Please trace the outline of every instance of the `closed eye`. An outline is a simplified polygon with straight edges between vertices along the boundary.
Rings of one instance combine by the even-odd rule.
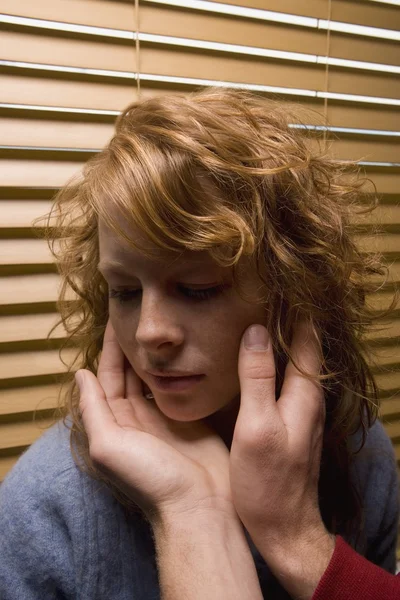
[[[186,297],[196,301],[197,300],[202,301],[208,300],[222,293],[226,286],[221,284],[213,287],[201,289],[196,289],[183,286],[178,286],[179,291]],[[128,289],[120,290],[110,289],[109,294],[109,298],[115,298],[121,304],[127,303],[127,302],[138,299],[138,298],[142,291],[141,289],[134,289],[136,290]]]

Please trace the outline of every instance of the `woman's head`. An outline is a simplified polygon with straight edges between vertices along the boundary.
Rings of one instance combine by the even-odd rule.
[[[289,126],[300,119],[286,105],[241,91],[215,88],[185,96],[162,96],[132,103],[118,118],[115,135],[105,149],[86,164],[82,178],[63,189],[56,198],[51,215],[61,233],[57,251],[53,248],[63,282],[60,301],[71,286],[79,298],[73,305],[58,304],[65,326],[83,353],[81,367],[96,370],[107,318],[111,318],[126,356],[152,390],[161,409],[172,418],[187,420],[201,418],[224,406],[238,394],[237,355],[241,335],[249,324],[260,321],[269,328],[278,367],[277,394],[281,385],[294,325],[301,316],[310,320],[321,341],[324,359],[322,378],[326,391],[329,426],[342,440],[364,414],[375,416],[367,393],[374,397],[373,379],[362,355],[362,335],[374,318],[364,302],[370,274],[383,273],[378,260],[360,254],[350,234],[350,214],[354,212],[362,182],[350,177],[343,164],[322,153],[317,143],[301,129]],[[192,388],[197,400],[182,407],[177,396],[155,390],[144,372],[165,370],[205,373],[206,377]],[[64,410],[73,416],[75,430],[85,434],[79,417],[77,393],[72,379]],[[219,287],[207,301],[189,297],[187,289]],[[115,260],[123,264],[123,274],[104,270],[101,266]],[[125,288],[136,293],[115,296]]]
[[[186,421],[202,419],[227,406],[239,394],[238,363],[239,342],[245,329],[254,322],[266,323],[264,304],[243,300],[233,286],[231,268],[218,265],[206,251],[184,251],[176,255],[162,251],[158,259],[150,258],[126,244],[100,220],[99,225],[99,268],[109,287],[109,315],[124,354],[140,378],[151,391],[160,410],[172,419]],[[200,376],[184,383],[191,386],[182,389],[173,388],[181,383],[162,385],[154,375],[171,374]],[[242,278],[247,290],[256,292],[257,279],[248,272],[244,272]],[[120,223],[137,242],[143,235],[137,228],[130,229],[121,218]],[[151,248],[151,242],[147,240],[147,247]]]

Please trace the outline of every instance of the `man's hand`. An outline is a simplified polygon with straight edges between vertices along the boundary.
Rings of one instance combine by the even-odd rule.
[[[232,502],[229,479],[229,452],[221,438],[202,421],[183,423],[168,419],[158,408],[155,403],[144,398],[141,380],[126,361],[110,321],[106,328],[97,376],[87,370],[77,371],[83,378],[80,388],[80,407],[83,423],[89,439],[90,456],[100,470],[107,474],[118,487],[139,505],[152,523],[165,517],[170,519],[175,513],[180,519],[184,513],[222,513],[237,518]]]
[[[230,477],[233,501],[239,516],[268,565],[290,593],[302,593],[306,597],[310,597],[329,562],[335,546],[335,539],[325,530],[318,504],[318,484],[325,415],[324,395],[320,384],[303,376],[292,361],[288,362],[280,398],[275,398],[275,368],[273,351],[265,328],[257,324],[258,342],[250,348],[245,332],[239,354],[239,373],[241,389],[241,404],[234,432],[230,457]],[[291,349],[295,363],[307,373],[317,376],[320,372],[321,358],[319,345],[307,323],[301,322],[294,333]],[[310,565],[312,573],[305,572]]]

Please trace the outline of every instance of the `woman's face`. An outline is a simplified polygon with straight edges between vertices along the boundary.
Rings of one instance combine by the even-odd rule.
[[[100,220],[99,229],[100,270],[108,283],[109,291],[109,315],[121,347],[133,369],[151,391],[160,410],[169,418],[180,421],[191,421],[205,418],[228,406],[240,392],[238,373],[238,355],[241,338],[246,328],[253,323],[267,324],[265,310],[262,306],[245,302],[233,288],[230,269],[218,267],[206,252],[186,252],[181,256],[164,254],[159,260],[150,259],[129,247]],[[201,375],[201,377],[176,381],[166,378],[159,383],[153,375],[172,372]],[[258,281],[249,273],[243,273],[247,290],[257,290]],[[131,237],[144,239],[136,231],[128,230],[120,218],[119,223]],[[151,248],[151,242],[146,240],[146,247]]]

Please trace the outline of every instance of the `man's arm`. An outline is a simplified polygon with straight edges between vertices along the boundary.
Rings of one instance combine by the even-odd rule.
[[[157,556],[161,594],[164,600],[219,600],[224,597],[233,600],[262,600],[262,595],[254,562],[240,520],[236,517],[218,513],[200,514],[193,514],[171,518],[163,518],[162,522],[153,526]]]
[[[342,538],[338,536],[334,553],[328,567],[318,585],[311,600],[345,600],[350,598],[354,600],[391,600],[400,599],[400,576],[395,576],[372,563],[354,551]]]
[[[307,532],[307,534],[297,538],[294,535],[291,545],[280,545],[278,538],[266,539],[264,544],[257,544],[259,551],[280,583],[292,597],[301,600],[311,600],[316,589],[322,577],[329,565],[335,550],[336,538],[322,528],[317,532]]]

